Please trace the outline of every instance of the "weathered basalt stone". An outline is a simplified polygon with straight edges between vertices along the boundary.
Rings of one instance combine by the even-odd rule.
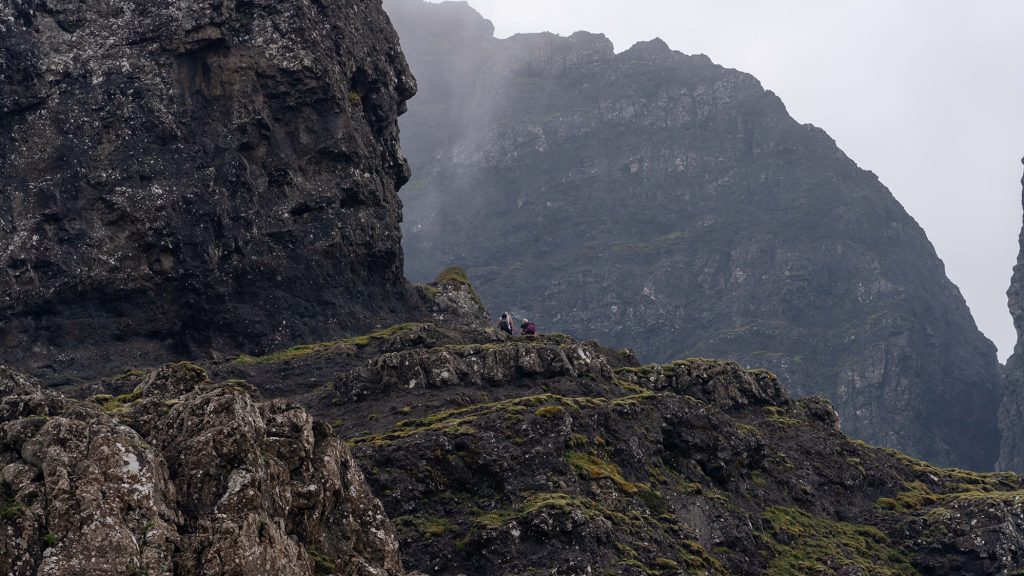
[[[540,327],[634,349],[647,362],[667,362],[692,356],[735,359],[745,366],[766,368],[779,375],[796,395],[822,395],[832,400],[847,433],[877,444],[896,447],[934,462],[990,470],[998,456],[998,366],[994,346],[979,332],[958,289],[949,281],[928,237],[872,173],[858,168],[823,130],[794,121],[779,98],[748,74],[714,65],[706,56],[675,53],[663,41],[642,42],[617,54],[606,37],[582,32],[564,38],[549,34],[523,34],[496,40],[492,26],[466,4],[389,0],[387,4],[421,88],[402,121],[404,146],[415,176],[405,191],[405,245],[409,278],[421,282],[449,264],[465,267],[488,307],[537,320]]]
[[[140,0],[65,2],[5,0],[0,3],[0,287],[0,358],[53,383],[171,359],[248,351],[351,334],[418,313],[420,303],[403,278],[400,239],[401,204],[395,190],[408,179],[408,167],[399,150],[397,120],[416,87],[379,0],[212,3],[188,0],[157,4]]]

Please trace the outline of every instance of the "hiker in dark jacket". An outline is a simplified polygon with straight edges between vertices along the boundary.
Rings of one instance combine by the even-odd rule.
[[[512,315],[506,312],[502,314],[501,318],[498,324],[499,330],[506,332],[510,335],[514,335],[513,320]]]
[[[536,327],[534,323],[524,318],[522,323],[520,327],[521,335],[536,335]]]

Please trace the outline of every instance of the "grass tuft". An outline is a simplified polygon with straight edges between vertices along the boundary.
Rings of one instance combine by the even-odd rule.
[[[236,364],[276,363],[321,353],[344,347],[364,347],[376,341],[385,340],[399,333],[411,330],[424,325],[417,323],[404,323],[363,335],[333,341],[295,346],[282,351],[262,356],[252,356],[244,354],[232,361]]]

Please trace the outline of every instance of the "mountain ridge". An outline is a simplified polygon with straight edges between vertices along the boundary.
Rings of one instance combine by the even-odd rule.
[[[781,100],[750,75],[668,49],[663,43],[640,43],[616,55],[607,39],[584,32],[565,38],[545,33],[495,39],[484,25],[467,25],[468,6],[449,27],[447,11],[413,0],[392,0],[387,3],[413,69],[420,74],[420,92],[403,121],[403,146],[415,172],[404,192],[406,272],[413,281],[427,280],[433,271],[452,264],[466,267],[488,307],[528,317],[544,328],[635,348],[642,359],[659,362],[692,356],[734,358],[747,367],[765,367],[783,376],[797,394],[821,394],[833,400],[851,435],[945,464],[991,470],[998,453],[999,368],[993,344],[982,334],[924,232],[874,174],[860,169],[821,128],[793,121]]]

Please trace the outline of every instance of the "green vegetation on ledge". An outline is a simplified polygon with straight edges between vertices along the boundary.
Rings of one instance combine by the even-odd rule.
[[[124,413],[129,405],[142,397],[142,391],[137,389],[130,393],[117,396],[113,396],[108,394],[101,394],[93,397],[93,401],[99,403],[103,411],[112,414]]]
[[[585,477],[594,480],[608,478],[625,494],[635,494],[638,490],[637,486],[623,478],[619,466],[602,459],[594,454],[574,451],[566,452],[566,460]]]
[[[764,517],[769,529],[766,542],[773,553],[766,573],[776,576],[833,575],[849,572],[848,568],[855,568],[854,573],[876,576],[910,576],[919,574],[898,549],[891,547],[888,538],[877,528],[814,517],[800,509],[787,507],[772,507],[765,511]]]
[[[236,364],[271,363],[281,362],[328,351],[336,348],[348,346],[359,347],[365,347],[375,341],[384,340],[402,332],[408,331],[423,325],[418,323],[403,323],[367,334],[333,341],[295,346],[282,351],[262,356],[241,355],[232,362]]]
[[[437,284],[448,282],[456,282],[468,285],[470,285],[466,272],[461,268],[456,266],[452,266],[439,273],[435,281]]]
[[[468,425],[483,416],[498,413],[517,414],[533,406],[540,406],[534,413],[540,417],[547,418],[564,413],[564,409],[580,410],[585,407],[593,407],[607,403],[606,398],[594,397],[567,397],[554,394],[543,394],[535,396],[523,397],[445,410],[420,419],[398,421],[391,430],[382,434],[359,436],[348,441],[351,445],[370,443],[387,443],[425,432],[442,432],[450,434],[467,434],[475,431]]]

